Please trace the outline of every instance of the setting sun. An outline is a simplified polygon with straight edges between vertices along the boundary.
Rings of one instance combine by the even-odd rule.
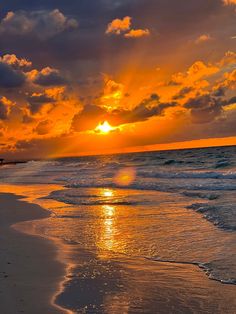
[[[99,124],[96,128],[95,131],[103,134],[107,134],[113,130],[114,129],[107,121],[103,121],[105,122]]]

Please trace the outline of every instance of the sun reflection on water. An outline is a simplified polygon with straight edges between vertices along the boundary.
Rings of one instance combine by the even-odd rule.
[[[114,196],[114,191],[110,189],[103,189],[101,192],[101,194],[105,197],[110,198]]]
[[[101,249],[107,251],[113,250],[115,244],[116,222],[116,215],[117,207],[113,205],[102,205],[101,208],[101,219],[100,232],[98,241],[97,246]],[[111,189],[102,189],[100,193],[101,196],[105,197],[105,200],[110,202],[111,202],[111,204],[115,194],[113,190]]]
[[[115,207],[111,205],[104,205],[102,206],[104,214],[110,218],[110,217],[114,216],[115,212]]]
[[[115,206],[108,205],[104,205],[101,207],[102,211],[102,215],[99,239],[97,244],[99,248],[106,251],[110,251],[114,249],[114,247],[116,244],[115,238],[116,228],[116,210]]]

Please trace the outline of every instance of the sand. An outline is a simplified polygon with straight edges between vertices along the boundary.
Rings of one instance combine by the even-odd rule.
[[[30,220],[46,218],[50,214],[45,210],[40,207],[40,206],[23,201],[22,197],[11,194],[4,193],[0,193],[0,314],[15,314],[19,313],[32,314],[57,314],[68,313],[67,311],[53,304],[53,299],[60,287],[60,282],[62,282],[65,275],[65,266],[57,260],[57,248],[51,240],[35,236],[30,236],[19,232],[10,226],[18,222]]]

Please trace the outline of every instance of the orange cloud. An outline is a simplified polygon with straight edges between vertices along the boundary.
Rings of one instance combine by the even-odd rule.
[[[224,74],[224,76],[225,80],[222,82],[221,87],[227,88],[232,90],[236,90],[236,69],[231,72],[228,72]]]
[[[198,44],[212,40],[212,37],[208,34],[203,34],[201,35],[196,39],[195,43]]]
[[[8,118],[10,111],[10,107],[14,105],[10,100],[3,96],[3,97],[0,98],[0,120],[6,120]]]
[[[236,0],[223,0],[224,5],[236,5]]]
[[[13,67],[28,76],[22,89],[13,89],[10,94],[6,92],[7,97],[11,97],[11,103],[4,99],[0,99],[0,130],[1,142],[7,145],[9,143],[19,152],[25,152],[32,148],[32,143],[50,143],[49,148],[57,154],[57,150],[50,142],[58,141],[58,148],[69,148],[68,136],[74,136],[73,141],[78,153],[82,151],[87,152],[90,148],[94,151],[111,147],[120,151],[126,144],[131,146],[153,144],[163,141],[184,140],[186,135],[190,140],[196,137],[203,138],[203,132],[194,134],[203,128],[201,124],[206,123],[207,128],[206,136],[216,136],[219,128],[219,134],[227,136],[232,134],[235,125],[232,121],[236,115],[235,99],[233,91],[236,87],[235,53],[229,51],[219,62],[207,63],[199,60],[183,71],[175,74],[168,80],[167,76],[160,79],[161,86],[157,80],[155,72],[135,71],[131,77],[126,78],[127,73],[131,75],[129,67],[122,73],[114,74],[115,79],[108,75],[104,75],[104,86],[98,85],[96,90],[89,86],[89,97],[82,97],[78,91],[76,83],[62,86],[47,88],[48,83],[43,85],[33,84],[40,72],[41,78],[51,79],[52,75],[59,75],[60,71],[46,66],[41,70],[34,69],[27,73],[18,64],[20,59],[16,56],[6,57],[4,66]],[[113,127],[117,127],[114,132],[107,132],[107,136],[103,137],[93,131],[97,125],[105,120]],[[36,153],[43,153],[43,149],[39,148]],[[144,88],[148,83],[149,89]],[[155,81],[151,76],[155,74]],[[3,95],[6,89],[2,89]]]
[[[123,32],[124,32],[130,29],[131,25],[131,20],[132,18],[128,16],[127,16],[122,19],[115,19],[110,23],[108,25],[106,32],[106,34],[110,34],[111,33],[119,35]]]
[[[49,133],[51,133],[53,125],[52,121],[50,120],[45,120],[40,122],[39,122],[35,129],[33,130],[39,135],[45,135]]]
[[[145,37],[150,35],[150,31],[147,29],[131,29],[129,32],[124,35],[126,39],[127,38],[136,38]]]
[[[231,66],[235,67],[236,59],[236,53],[232,51],[227,51],[222,59],[220,60],[219,65],[221,67],[227,66],[229,65],[233,65]]]
[[[103,94],[100,99],[101,105],[101,106],[105,108],[109,111],[112,110],[117,109],[120,107],[120,103],[122,99],[124,96],[124,85],[120,83],[115,82],[114,80],[109,77],[110,76],[105,75],[104,78],[104,87]]]
[[[0,62],[2,62],[12,66],[21,67],[30,67],[32,64],[33,63],[23,58],[22,59],[18,58],[15,54],[7,54],[0,57]]]
[[[127,16],[122,19],[115,19],[110,23],[108,25],[106,32],[106,34],[112,34],[119,35],[123,34],[125,38],[138,38],[148,36],[150,35],[150,31],[147,29],[131,29],[132,23],[131,24],[132,18],[128,16]]]
[[[171,80],[169,84],[175,86],[173,85],[179,86],[177,85],[190,86],[195,85],[200,83],[201,86],[207,86],[206,82],[201,83],[202,78],[205,78],[217,73],[220,69],[218,66],[210,64],[205,64],[205,63],[201,61],[197,61],[192,65],[190,66],[186,72],[178,72],[180,73],[173,74]]]

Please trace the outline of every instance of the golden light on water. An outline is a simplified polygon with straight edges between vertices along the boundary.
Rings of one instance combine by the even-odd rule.
[[[98,246],[100,247],[104,250],[112,250],[115,244],[115,242],[114,235],[116,231],[115,222],[115,214],[116,210],[115,206],[107,205],[103,205],[102,208],[102,213],[104,216],[103,222],[101,226],[101,234]]]
[[[103,206],[104,214],[107,216],[105,217],[110,217],[114,216],[115,212],[115,207],[110,205],[105,205]]]
[[[132,184],[136,177],[136,170],[133,168],[124,168],[119,170],[114,179],[114,181],[117,185],[122,186],[130,186],[128,185]]]
[[[114,196],[114,194],[113,190],[109,189],[104,189],[101,194],[106,197],[110,197]]]
[[[100,235],[98,243],[98,247],[99,247],[103,250],[108,251],[112,250],[115,243],[114,235],[116,231],[115,221],[116,217],[116,207],[112,205],[102,205],[101,208],[101,217],[102,215],[101,224]],[[115,194],[113,190],[108,188],[105,188],[99,191],[101,196],[106,198],[107,201],[112,201],[113,198]]]

